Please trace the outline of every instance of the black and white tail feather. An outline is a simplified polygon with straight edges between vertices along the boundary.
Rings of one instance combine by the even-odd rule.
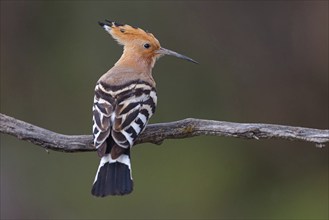
[[[149,118],[154,114],[157,101],[156,89],[146,82],[138,80],[118,86],[112,86],[100,81],[96,84],[93,108],[93,132],[94,144],[101,159],[92,188],[92,195],[99,197],[103,197],[109,195],[123,195],[131,193],[133,189],[133,183],[131,171],[130,150],[139,134],[143,131],[148,122]]]

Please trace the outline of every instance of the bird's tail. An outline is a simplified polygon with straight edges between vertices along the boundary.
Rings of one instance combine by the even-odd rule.
[[[99,197],[103,197],[109,195],[123,195],[131,193],[133,189],[133,183],[132,179],[131,170],[130,155],[125,154],[121,154],[118,158],[112,160],[111,154],[105,154],[102,158],[98,169],[96,175],[91,192],[95,196]]]

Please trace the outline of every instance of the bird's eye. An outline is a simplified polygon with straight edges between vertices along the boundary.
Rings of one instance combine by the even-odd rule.
[[[145,49],[146,48],[147,49],[151,47],[150,44],[147,43],[143,45]]]

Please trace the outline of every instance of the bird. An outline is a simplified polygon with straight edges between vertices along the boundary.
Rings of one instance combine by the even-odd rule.
[[[123,46],[123,54],[110,70],[103,74],[96,83],[92,111],[92,118],[93,124],[92,128],[93,138],[93,143],[101,160],[94,180],[91,192],[93,196],[99,197],[103,197],[111,195],[125,195],[133,192],[133,183],[130,154],[130,150],[137,138],[144,130],[150,118],[155,112],[157,101],[156,84],[151,73],[157,59],[164,55],[171,55],[197,64],[195,60],[168,49],[163,48],[153,34],[140,28],[126,24],[122,24],[105,19],[105,22],[98,22],[100,26],[116,40],[119,44]]]

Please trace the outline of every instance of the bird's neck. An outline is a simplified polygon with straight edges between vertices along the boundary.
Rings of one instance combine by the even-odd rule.
[[[142,56],[141,57],[138,53],[134,53],[130,51],[124,50],[123,54],[122,55],[118,61],[116,62],[115,66],[123,66],[128,67],[147,73],[151,74],[153,68],[156,60],[155,58],[146,58]]]

